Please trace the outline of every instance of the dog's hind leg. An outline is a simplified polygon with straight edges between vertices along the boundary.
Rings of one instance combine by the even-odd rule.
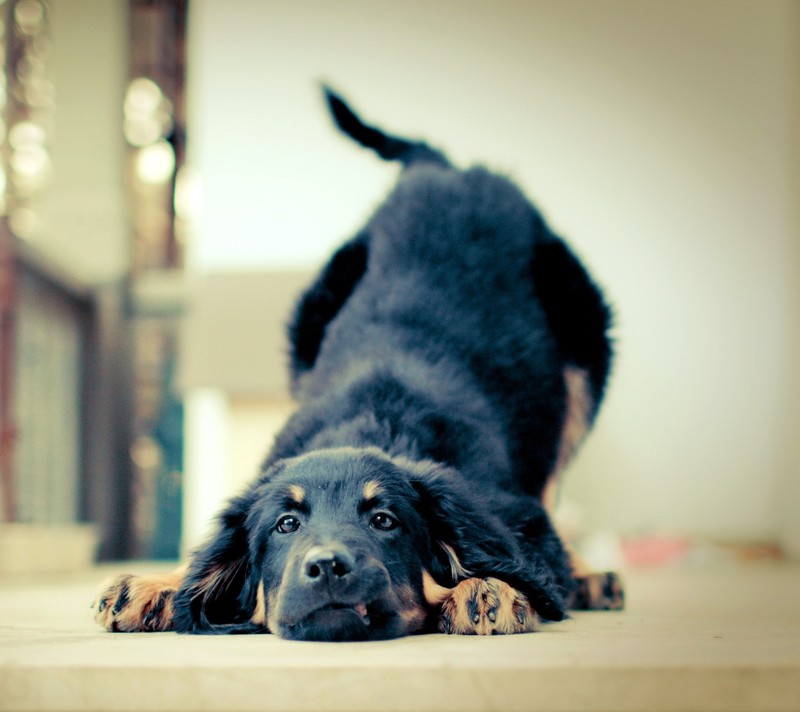
[[[548,478],[542,493],[542,503],[559,535],[569,560],[569,566],[577,586],[573,599],[569,603],[569,608],[576,610],[619,610],[624,608],[624,590],[620,576],[613,572],[598,573],[581,557],[567,537],[561,532],[555,512],[557,507],[559,482],[561,473],[568,463],[589,428],[588,415],[591,405],[585,400],[587,396],[584,386],[580,385],[581,374],[572,374],[572,382],[569,374],[565,372],[567,382],[568,404],[557,463]]]
[[[587,374],[584,370],[573,366],[566,366],[563,371],[566,395],[566,403],[564,420],[562,425],[556,461],[543,489],[542,501],[546,509],[552,513],[556,506],[559,475],[567,466],[590,430],[595,406]]]
[[[536,245],[531,274],[537,295],[544,309],[561,357],[566,368],[567,388],[571,387],[570,380],[575,380],[580,375],[584,401],[590,405],[585,411],[587,429],[591,424],[603,397],[612,361],[612,345],[609,333],[612,323],[612,315],[600,289],[594,282],[585,268],[564,242],[555,236],[550,235]]]
[[[611,311],[604,299],[602,293],[583,266],[563,241],[553,236],[538,245],[533,264],[534,283],[565,364],[563,373],[567,400],[556,462],[542,491],[542,502],[552,520],[555,511],[560,477],[590,429],[604,394],[612,359],[611,340],[608,333],[612,322]],[[582,610],[616,610],[624,607],[624,593],[620,576],[612,572],[596,573],[562,536],[577,587],[568,608]]]
[[[574,596],[574,600],[570,602],[570,608],[574,610],[623,610],[625,597],[623,584],[619,574],[612,572],[592,573],[576,577],[577,585],[577,590]]]

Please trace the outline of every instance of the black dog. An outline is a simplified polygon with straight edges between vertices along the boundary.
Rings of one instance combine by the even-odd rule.
[[[538,619],[561,620],[569,607],[619,608],[623,596],[614,575],[579,577],[545,511],[555,479],[591,425],[603,395],[611,362],[610,313],[599,290],[574,255],[511,182],[480,167],[461,171],[428,145],[395,137],[363,124],[338,96],[325,90],[337,126],[359,143],[404,166],[398,185],[359,234],[339,249],[300,301],[289,327],[293,392],[300,406],[278,437],[258,479],[221,514],[217,533],[183,570],[161,577],[124,577],[111,584],[96,603],[96,618],[111,630],[175,630],[185,632],[271,632],[290,639],[337,640],[378,639],[437,629],[449,633],[513,633],[533,630]]]

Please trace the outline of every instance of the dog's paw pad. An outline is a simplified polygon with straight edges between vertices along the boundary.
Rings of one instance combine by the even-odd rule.
[[[95,620],[107,630],[115,632],[149,632],[170,630],[172,626],[172,605],[175,589],[169,580],[162,576],[139,576],[123,575],[109,581],[104,587],[102,592],[92,604]]]
[[[439,617],[438,628],[440,632],[451,634],[474,635],[487,635],[510,634],[535,631],[538,625],[538,617],[523,594],[500,580],[493,578],[482,579],[472,578],[460,582],[443,603]]]
[[[613,572],[591,574],[577,579],[578,587],[573,608],[580,610],[622,610],[624,606],[624,588],[620,576]]]

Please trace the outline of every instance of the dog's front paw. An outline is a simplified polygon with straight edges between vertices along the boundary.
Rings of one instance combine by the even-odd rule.
[[[624,588],[620,576],[612,571],[603,573],[594,573],[576,578],[578,585],[573,608],[579,610],[622,610],[624,606]]]
[[[107,630],[115,632],[150,632],[171,630],[173,626],[173,599],[181,579],[173,574],[163,575],[141,576],[126,575],[110,580],[104,587],[102,592],[92,604],[96,621]]]
[[[538,626],[538,618],[524,594],[496,578],[471,578],[460,582],[453,590],[449,597],[443,602],[438,623],[438,630],[443,633],[469,635],[494,635],[533,632]]]

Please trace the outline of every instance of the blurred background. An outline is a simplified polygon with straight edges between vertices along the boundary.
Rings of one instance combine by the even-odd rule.
[[[397,170],[337,134],[324,110],[318,82],[329,81],[369,120],[396,133],[427,139],[463,167],[478,162],[512,176],[584,260],[615,305],[617,358],[609,393],[595,430],[568,471],[561,497],[563,524],[596,565],[712,562],[740,556],[800,556],[800,7],[793,0],[709,1],[572,0],[416,1],[402,3],[233,0],[6,0],[0,4],[2,46],[0,188],[0,502],[0,571],[65,570],[99,559],[173,559],[200,543],[222,501],[249,481],[292,405],[287,394],[284,324],[294,299],[334,247],[354,233],[395,180]]]

